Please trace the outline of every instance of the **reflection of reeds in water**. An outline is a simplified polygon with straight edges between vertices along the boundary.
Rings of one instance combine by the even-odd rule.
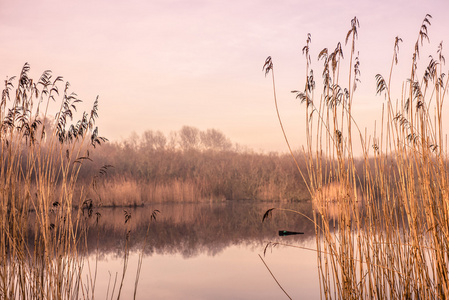
[[[261,223],[261,212],[274,203],[265,203],[249,201],[228,201],[217,203],[172,203],[156,204],[161,211],[156,222],[150,224],[149,216],[153,208],[149,207],[130,208],[126,210],[132,215],[132,221],[127,223],[127,229],[131,231],[131,236],[128,242],[130,251],[140,250],[148,228],[149,232],[145,254],[150,255],[154,253],[171,254],[181,254],[185,257],[191,257],[206,253],[212,255],[219,253],[231,245],[245,245],[260,249],[266,241],[285,242],[286,238],[277,236],[279,229],[294,230],[301,230],[305,234],[298,236],[289,236],[288,240],[300,241],[310,244],[314,243],[314,226],[303,218],[288,218],[282,213],[277,214],[268,222]],[[112,254],[121,255],[124,247],[123,230],[123,208],[101,208],[102,217],[98,225],[90,229],[88,233],[88,244],[91,254],[95,249],[97,232],[100,232],[99,249],[99,256]],[[312,213],[311,203],[283,203],[283,207],[295,209],[310,217]]]
[[[299,99],[306,104],[307,134],[308,182],[312,197],[320,198],[324,188],[331,182],[336,182],[345,191],[338,205],[339,213],[335,215],[324,213],[318,208],[321,218],[315,217],[318,263],[322,296],[328,298],[357,299],[361,298],[394,299],[449,299],[449,187],[447,161],[447,150],[443,129],[444,99],[447,95],[448,77],[442,72],[445,61],[442,52],[442,44],[438,45],[435,58],[430,56],[428,67],[420,71],[419,57],[424,57],[422,53],[431,17],[427,14],[420,28],[412,57],[410,76],[402,86],[401,97],[393,104],[391,79],[394,66],[398,63],[399,37],[395,41],[393,58],[388,78],[376,75],[377,93],[385,96],[379,130],[369,136],[358,128],[352,112],[356,87],[360,73],[356,47],[358,20],[354,18],[345,40],[350,48],[347,88],[341,86],[340,70],[343,66],[342,45],[338,44],[334,51],[323,49],[318,56],[324,64],[323,73],[324,84],[320,97],[314,98],[315,84],[313,73],[309,69],[310,58],[309,53],[310,37],[304,50],[307,60],[307,82],[304,91],[295,91]],[[360,139],[363,161],[363,172],[357,171],[353,148],[357,143],[355,137]],[[357,188],[363,195],[363,210],[359,210]],[[268,72],[273,69],[271,59],[267,59],[265,66]]]
[[[0,140],[1,144],[0,185],[0,299],[75,299],[80,295],[89,296],[92,288],[92,281],[86,282],[80,277],[83,263],[79,258],[77,249],[83,244],[83,234],[88,230],[83,220],[81,207],[76,213],[72,211],[73,192],[82,162],[90,159],[88,150],[106,139],[98,137],[98,129],[94,126],[97,115],[97,100],[89,113],[83,113],[78,121],[72,122],[79,100],[74,93],[70,93],[68,83],[59,91],[62,77],[52,78],[50,71],[45,71],[37,82],[28,77],[29,65],[25,64],[18,80],[17,86],[14,91],[14,77],[6,80],[0,105]],[[48,116],[51,104],[59,95],[62,99],[53,124],[49,121]],[[28,243],[30,236],[34,237],[33,244]],[[30,226],[34,229],[31,233],[27,230]]]

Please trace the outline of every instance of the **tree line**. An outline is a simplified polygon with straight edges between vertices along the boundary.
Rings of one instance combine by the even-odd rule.
[[[179,131],[173,132],[166,136],[160,131],[147,130],[142,135],[134,134],[120,142],[109,142],[104,144],[91,154],[91,160],[84,161],[80,174],[80,180],[94,178],[94,182],[89,188],[90,197],[106,206],[139,205],[152,202],[169,201],[231,200],[240,199],[263,200],[300,200],[309,198],[305,184],[289,155],[272,152],[267,154],[255,152],[233,143],[221,131],[214,129],[201,130],[190,126],[183,126]]]

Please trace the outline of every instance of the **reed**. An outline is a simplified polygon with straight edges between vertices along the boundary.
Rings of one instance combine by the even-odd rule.
[[[85,191],[91,199],[101,197],[101,204],[108,206],[136,206],[159,202],[173,202],[180,201],[187,202],[231,200],[241,199],[264,200],[304,200],[310,197],[306,188],[289,156],[285,154],[271,153],[267,154],[236,150],[198,149],[185,149],[159,148],[149,147],[152,143],[143,141],[139,142],[139,138],[134,135],[134,142],[127,140],[121,143],[109,143],[91,155],[93,163],[89,162],[89,166],[81,170],[83,177],[90,178],[96,174],[101,165],[112,164],[114,168],[109,168],[107,176],[100,176],[96,182],[95,191],[92,187]],[[301,168],[306,171],[306,163],[301,160]],[[145,136],[154,136],[151,131],[147,131]],[[160,133],[159,138],[165,137]]]
[[[356,90],[360,74],[357,43],[359,20],[354,18],[344,41],[350,52],[343,58],[343,47],[340,42],[333,51],[326,48],[321,51],[318,58],[323,64],[322,70],[323,84],[320,92],[317,87],[310,64],[309,48],[312,41],[309,34],[303,51],[307,61],[307,76],[304,90],[293,92],[306,105],[307,131],[307,145],[304,154],[307,159],[307,172],[303,172],[313,199],[318,204],[314,212],[314,222],[316,230],[317,258],[322,298],[357,299],[361,298],[394,299],[449,299],[449,203],[447,138],[444,132],[444,106],[449,80],[443,71],[445,61],[442,51],[442,42],[438,45],[435,56],[430,56],[427,66],[421,71],[420,53],[426,42],[430,42],[428,37],[431,15],[426,15],[421,25],[411,57],[410,77],[405,80],[399,89],[391,85],[401,40],[398,36],[394,41],[393,56],[388,76],[376,75],[377,93],[385,97],[378,127],[371,135],[361,131],[353,113],[353,107],[357,104]],[[331,214],[325,207],[330,198],[338,214]],[[270,57],[265,63],[264,70],[268,73],[273,70],[273,63]],[[360,143],[362,160],[357,160],[354,149]],[[400,91],[400,95],[393,97],[393,91]],[[323,192],[333,190],[332,197]],[[347,81],[340,74],[348,74]],[[345,65],[349,67],[344,73]]]
[[[156,183],[140,181],[133,178],[121,177],[117,178],[116,177],[102,181],[95,188],[90,188],[87,192],[98,196],[99,202],[104,207],[132,207],[148,205],[152,203],[171,202],[193,202],[218,200],[212,196],[206,196],[202,194],[199,185],[191,180],[184,180],[175,179],[165,182]]]
[[[73,209],[74,191],[82,163],[89,160],[89,151],[106,140],[98,135],[98,129],[95,125],[98,107],[98,98],[89,112],[84,112],[78,120],[74,119],[76,112],[76,107],[81,101],[76,94],[70,92],[68,82],[64,83],[62,77],[53,77],[50,71],[45,71],[37,81],[29,78],[30,65],[25,64],[18,78],[12,77],[5,80],[0,106],[0,141],[1,145],[0,160],[0,299],[62,299],[87,298],[89,294],[87,290],[88,286],[81,276],[84,267],[83,252],[85,248],[83,237],[88,229],[88,223],[80,206],[78,210]],[[54,113],[54,123],[49,121],[52,110]],[[61,105],[54,110],[53,104]],[[84,198],[83,189],[79,197]]]

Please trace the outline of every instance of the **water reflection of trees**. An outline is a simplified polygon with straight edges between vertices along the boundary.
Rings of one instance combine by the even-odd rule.
[[[132,217],[126,225],[123,209],[104,209],[100,211],[101,217],[98,223],[91,221],[93,225],[89,231],[88,238],[88,245],[90,254],[98,248],[100,255],[121,254],[124,248],[126,232],[130,229],[129,250],[134,251],[140,250],[144,244],[147,227],[149,231],[145,254],[150,255],[155,253],[164,254],[180,254],[184,257],[192,257],[200,254],[215,255],[231,245],[244,245],[248,247],[262,247],[268,242],[296,242],[314,239],[314,225],[304,217],[283,212],[278,212],[268,221],[262,223],[262,217],[265,211],[272,207],[279,207],[295,209],[310,217],[312,213],[312,206],[309,202],[293,203],[256,203],[249,201],[228,201],[223,203],[207,204],[164,204],[154,208],[150,207],[132,209],[126,210]],[[279,230],[289,230],[305,232],[303,235],[284,237],[277,236]],[[153,209],[157,209],[161,211],[156,221],[149,220]]]

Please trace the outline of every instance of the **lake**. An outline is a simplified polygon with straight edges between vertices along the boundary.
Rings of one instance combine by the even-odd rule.
[[[139,256],[143,253],[141,268],[136,295],[136,299],[282,299],[287,297],[279,287],[259,256],[260,254],[285,291],[294,299],[303,298],[313,299],[318,298],[320,293],[316,255],[315,251],[280,245],[287,244],[316,250],[314,227],[305,217],[292,213],[275,210],[271,218],[262,223],[262,218],[266,210],[275,206],[297,210],[308,216],[312,216],[312,204],[306,202],[294,203],[239,201],[226,201],[217,203],[182,203],[156,204],[147,207],[129,208],[104,208],[98,211],[101,215],[97,225],[93,226],[88,236],[89,254],[88,264],[84,265],[84,272],[94,274],[97,263],[97,272],[94,292],[95,298],[102,299],[116,297],[123,273],[124,249],[128,246],[129,254],[121,295],[123,299],[133,298]],[[305,234],[279,237],[279,230],[299,231]],[[151,221],[150,215],[155,208],[160,211],[156,221]],[[132,217],[125,223],[125,209],[127,215]],[[270,243],[280,243],[276,245],[266,246]],[[148,236],[145,242],[147,228]]]

